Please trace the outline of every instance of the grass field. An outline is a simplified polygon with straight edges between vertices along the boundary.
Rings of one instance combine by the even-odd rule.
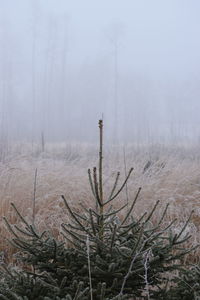
[[[79,144],[72,144],[68,146],[60,144],[55,145],[47,145],[45,152],[40,152],[37,146],[33,148],[29,145],[15,146],[0,164],[0,179],[1,223],[3,223],[2,217],[6,216],[12,223],[18,222],[16,217],[11,208],[10,203],[14,202],[22,214],[27,220],[32,221],[35,171],[37,168],[36,191],[35,199],[36,207],[35,223],[42,229],[48,228],[58,237],[61,221],[66,221],[68,217],[61,199],[63,193],[77,211],[82,211],[81,205],[94,207],[94,201],[91,193],[87,175],[87,169],[98,164],[98,149],[95,145]],[[200,201],[200,154],[197,146],[160,146],[130,145],[125,148],[121,147],[105,147],[104,158],[104,183],[105,197],[111,188],[117,171],[121,172],[121,180],[123,180],[130,167],[135,168],[126,188],[116,201],[116,207],[126,202],[130,205],[140,185],[142,190],[135,208],[134,215],[138,216],[152,208],[156,201],[161,200],[154,216],[155,220],[162,212],[166,204],[171,203],[167,214],[166,223],[177,217],[176,226],[177,230],[188,217],[191,211],[194,210],[192,220],[187,229],[191,232],[190,246],[200,242],[199,228],[200,224]],[[4,255],[9,260],[13,251],[7,240],[9,236],[7,229],[1,224],[1,230],[0,245]],[[196,262],[198,258],[198,249],[191,259]]]

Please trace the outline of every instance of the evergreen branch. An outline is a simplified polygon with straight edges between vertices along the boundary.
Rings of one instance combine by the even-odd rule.
[[[104,222],[103,227],[105,231],[105,227],[106,229],[109,224],[113,224],[113,223],[116,218],[116,217],[114,214],[112,217],[107,219],[108,218],[104,219]],[[100,225],[97,227],[100,228]]]
[[[93,214],[94,214],[97,219],[100,217],[100,213],[99,215],[95,210],[91,209]],[[89,211],[88,212],[89,214]]]
[[[33,205],[32,218],[32,222],[33,226],[35,222],[35,217],[36,213],[35,209],[36,203],[36,198],[37,182],[37,168],[35,169],[34,182],[33,197]]]
[[[86,235],[85,234],[81,234],[76,231],[75,232],[73,231],[69,231],[72,232],[75,234],[77,234],[75,235],[81,239],[85,240]],[[75,229],[72,225],[71,227],[71,224],[65,224],[63,223],[64,226],[68,226],[69,227],[75,230],[78,230],[82,232],[83,231],[79,229]],[[66,227],[64,228],[68,229]]]
[[[114,278],[113,281],[111,288],[111,290],[116,288],[118,286],[118,282],[117,278]]]
[[[8,269],[6,265],[5,264],[1,264],[1,268],[6,271],[6,272],[11,278],[15,280],[15,278],[12,274]]]
[[[192,235],[188,234],[181,240],[177,241],[176,242],[177,238],[175,240],[173,244],[175,245],[182,244],[184,243],[192,237]]]
[[[37,253],[33,251],[32,246],[33,245],[29,245],[31,244],[25,242],[25,241],[17,239],[14,239],[12,240],[14,244],[15,244],[19,247],[22,248],[28,252],[34,255],[35,256],[39,255],[37,254],[39,253],[35,254]],[[38,249],[35,250],[39,251]]]
[[[85,288],[82,292],[80,292],[78,297],[77,300],[82,300],[83,299],[83,295],[84,297],[87,293],[88,295],[89,287]]]
[[[124,164],[124,168],[125,176],[127,176],[127,169],[126,162],[126,158],[125,145],[123,148],[123,152]],[[127,206],[129,204],[129,200],[128,189],[128,185],[126,182],[125,188],[126,196]]]
[[[169,223],[170,224],[166,226],[163,230],[163,231],[167,231],[177,220],[178,219],[175,219],[173,220]]]
[[[71,229],[83,232],[82,228],[71,225],[73,224],[67,223],[68,224],[64,223],[63,222],[64,225],[70,227]]]
[[[106,285],[105,281],[104,283],[102,283],[101,287],[101,291],[100,300],[104,300],[105,298]]]
[[[183,256],[187,256],[185,255],[190,253],[199,247],[200,245],[195,245],[195,246],[186,250],[182,252],[177,254],[177,255],[172,256],[168,259],[166,259],[167,262],[172,261],[173,259],[173,261],[177,259],[179,259]]]
[[[0,297],[2,297],[0,299],[5,300],[11,300],[5,296],[4,295],[0,293]]]
[[[125,230],[119,233],[119,236],[123,236],[129,233],[129,231],[133,230],[133,228],[138,226],[139,225],[134,222],[133,221],[130,225],[129,223],[129,227],[128,225]],[[135,234],[140,230],[136,230],[138,231],[134,232]]]
[[[90,223],[92,227],[93,234],[96,236],[96,231],[94,222],[93,218],[92,211],[93,210],[89,209]]]
[[[143,219],[147,214],[147,212],[145,212],[138,220],[138,221],[134,224],[139,225]]]
[[[5,238],[5,239],[13,248],[17,248],[20,249],[20,247],[16,245],[13,239],[12,240],[8,239]]]
[[[40,238],[38,234],[36,232],[32,225],[29,226],[31,231],[35,237],[39,239]]]
[[[21,297],[19,298],[16,293],[15,293],[10,290],[8,292],[10,297],[11,296],[13,297],[11,299],[14,300],[21,300]],[[27,300],[27,298],[26,298],[22,300]],[[26,297],[26,296],[25,295],[25,297]],[[10,300],[10,299],[9,299],[9,300]]]
[[[33,234],[24,230],[20,228],[16,225],[14,225],[15,229],[18,230],[18,231],[26,236],[31,237],[33,237]]]
[[[102,179],[103,175],[103,168],[102,170],[103,166],[103,120],[99,120],[99,198],[102,206],[103,204],[103,177]]]
[[[54,251],[53,258],[54,256],[54,261],[56,261],[57,253],[57,244],[54,238],[53,241],[54,247]]]
[[[67,229],[64,224],[61,224],[61,226],[65,232],[72,236],[74,238],[81,243],[84,243],[83,239],[82,241],[79,237],[77,237],[75,233]]]
[[[160,202],[158,199],[150,213],[145,221],[146,224],[151,218],[157,207]]]
[[[122,210],[128,205],[126,204],[124,205],[118,209],[113,211],[114,212],[108,213],[110,214],[105,214],[106,218],[107,217],[114,215],[115,215]]]
[[[110,195],[108,199],[109,201],[111,199],[114,193],[117,186],[120,175],[120,172],[117,172],[116,178],[112,189]]]
[[[132,225],[138,226],[138,224],[139,226],[142,220],[147,214],[147,212],[145,212],[138,220],[138,221],[133,220],[132,223],[131,223],[127,225],[122,225],[124,226],[119,225],[121,226],[119,227],[124,229],[130,227],[132,228],[133,226]]]
[[[121,226],[120,224],[120,229],[126,229],[127,227],[127,231],[120,232],[122,233],[119,234],[122,235],[124,234],[124,232],[128,233],[130,230],[133,230],[133,227],[139,227],[141,222],[147,214],[147,212],[145,212],[138,220],[138,221],[133,220],[132,223],[128,224],[129,225],[125,225]],[[136,232],[134,231],[135,234],[136,233],[138,232],[138,230]]]
[[[5,221],[6,226],[11,233],[18,239],[19,239],[19,236],[17,235],[8,221],[6,217],[3,217],[4,223]]]
[[[67,201],[64,196],[63,194],[62,196],[61,196],[64,201],[65,204],[70,214],[80,227],[87,233],[91,236],[91,234],[84,226],[77,218],[72,211],[70,207],[67,202]]]
[[[47,231],[45,231],[47,230],[43,231],[39,238],[40,239],[42,239],[43,238],[46,233],[47,235]]]
[[[120,248],[118,245],[115,245],[115,249],[121,257],[125,258],[125,260],[129,259],[131,257],[127,254],[124,254],[126,253],[122,250]]]
[[[169,204],[168,202],[164,210],[159,222],[158,221],[158,226],[161,224],[167,212],[169,205]]]
[[[100,208],[102,205],[99,194],[99,189],[98,184],[96,171],[96,167],[94,167],[93,170],[93,174],[94,186],[97,203],[99,204]]]
[[[83,220],[83,221],[87,221],[87,218],[83,216],[82,216],[79,214],[75,212],[73,212],[75,216]],[[89,212],[85,209],[87,213]]]
[[[141,190],[141,186],[138,190],[138,191],[132,204],[131,207],[128,212],[126,216],[122,222],[120,226],[120,227],[126,222],[130,215],[132,211],[137,200]]]
[[[140,232],[135,245],[131,253],[131,258],[133,256],[137,249],[141,241],[144,231],[144,225],[143,225],[140,230]]]
[[[87,206],[83,205],[80,201],[79,204],[83,210],[87,213],[90,211],[85,207]],[[82,218],[86,218],[84,217],[82,216]]]
[[[111,242],[110,251],[112,254],[112,250],[115,240],[117,230],[117,226],[115,223],[114,228],[114,230],[113,230]]]
[[[70,243],[76,247],[77,249],[81,250],[81,254],[82,253],[84,253],[83,250],[82,252],[83,248],[70,239],[62,232],[60,234]]]
[[[107,212],[106,210],[105,215],[107,215],[111,212],[113,211],[113,205],[111,205],[107,208]]]
[[[177,238],[177,241],[182,234],[186,228],[188,224],[189,223],[193,213],[194,213],[194,210],[192,210],[190,214],[183,227],[177,236],[176,240]]]
[[[157,232],[155,233],[150,235],[147,239],[146,242],[147,240],[150,244],[151,243],[161,235],[165,232],[165,230],[161,230],[163,231]]]
[[[109,249],[107,244],[105,243],[100,239],[96,236],[92,238],[91,237],[91,241],[95,241],[97,245],[98,246],[107,250],[108,252]]]
[[[14,203],[11,203],[11,205],[14,209],[16,213],[23,223],[28,227],[27,230],[29,230],[29,226],[30,227],[26,220],[24,219],[16,207]]]
[[[67,224],[63,223],[63,224],[65,227],[65,228],[69,227],[73,230],[71,232],[75,233],[76,235],[77,236],[81,239],[85,240],[86,235],[85,231],[81,230],[83,229],[77,228],[75,227],[70,224],[71,223]],[[78,233],[79,232],[81,233]],[[92,235],[91,236],[92,238]]]
[[[145,234],[150,233],[151,236],[154,232],[155,232],[161,227],[157,225],[155,227],[148,229],[144,231]],[[162,232],[166,232],[177,220],[178,219],[173,219],[163,230],[162,228]],[[146,224],[146,221],[145,222]]]
[[[94,186],[92,180],[91,171],[92,170],[88,169],[88,176],[91,189],[93,196],[94,194],[94,196],[96,200],[96,196]]]
[[[120,193],[123,189],[127,182],[133,170],[133,169],[132,167],[129,171],[129,172],[126,178],[125,179],[125,180],[118,191],[116,193],[114,196],[104,203],[105,206],[107,204],[116,198]]]
[[[44,281],[39,278],[38,277],[38,281],[42,283],[42,285],[43,285],[49,289],[52,290],[53,289],[54,293],[57,293],[55,294],[59,293],[59,288],[57,285],[56,287],[51,284],[46,282],[47,281]]]
[[[169,205],[167,205],[160,220],[157,225],[153,228],[145,230],[145,233],[151,232],[152,233],[159,229],[162,222],[166,213],[168,206]],[[170,228],[177,220],[178,219],[174,219],[169,223],[170,224],[166,226],[163,230],[163,232]],[[145,222],[146,224],[146,221]]]
[[[46,278],[44,279],[46,279],[50,282],[49,283],[54,285],[54,287],[55,285],[57,289],[59,286],[57,282],[51,275],[52,274],[47,273],[49,272],[44,272],[44,274]],[[42,278],[40,277],[39,277],[40,279]]]
[[[75,296],[73,300],[77,300],[80,298],[78,297],[80,292],[83,287],[83,282],[79,282],[76,292]]]
[[[62,290],[66,285],[67,281],[67,277],[65,276],[64,276],[61,282],[60,286],[60,290]]]

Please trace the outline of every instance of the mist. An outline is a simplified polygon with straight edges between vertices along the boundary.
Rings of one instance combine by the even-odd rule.
[[[161,1],[157,0],[147,1],[128,0],[124,1],[113,0],[105,1],[27,0],[0,0],[0,141],[22,141],[37,143],[43,135],[47,142],[92,142],[96,140],[96,126],[98,119],[103,117],[106,128],[106,136],[109,141],[121,143],[133,143],[138,142],[159,143],[183,141],[197,143],[200,138],[200,121],[199,117],[200,105],[199,73],[200,67],[200,23],[199,14],[200,4],[197,0],[187,1],[181,0]]]

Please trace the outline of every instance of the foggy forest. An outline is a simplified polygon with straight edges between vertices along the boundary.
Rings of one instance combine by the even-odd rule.
[[[199,16],[200,4],[199,0],[100,0],[0,0],[0,206],[0,299],[5,300],[163,300],[200,300],[200,267],[199,263],[200,227],[200,150],[200,20]]]
[[[199,142],[200,126],[198,116],[199,108],[199,40],[198,1],[193,1],[194,5],[190,5],[184,0],[180,8],[180,1],[169,1],[162,3],[158,1],[126,1],[126,5],[120,1],[97,2],[85,1],[59,1],[58,6],[53,0],[43,1],[7,1],[1,0],[0,21],[0,39],[1,43],[0,56],[1,67],[0,74],[0,108],[1,112],[0,127],[1,138],[7,141],[23,141],[37,143],[43,133],[46,141],[67,143],[81,141],[94,142],[95,136],[94,122],[103,115],[107,126],[107,134],[119,143],[151,142],[171,142],[186,141]]]

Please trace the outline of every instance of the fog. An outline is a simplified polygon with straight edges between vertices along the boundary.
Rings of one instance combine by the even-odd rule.
[[[137,0],[103,0],[99,1],[93,0],[45,0],[0,0],[0,136],[1,140],[37,143],[43,134],[46,141],[53,142],[92,142],[96,140],[97,120],[103,116],[106,129],[106,135],[110,141],[124,143],[128,142],[132,143],[141,141],[153,143],[175,142],[183,140],[189,142],[199,142],[200,132],[200,72],[200,20],[199,16],[200,4],[199,0],[170,0],[166,1],[154,0],[149,1]]]

